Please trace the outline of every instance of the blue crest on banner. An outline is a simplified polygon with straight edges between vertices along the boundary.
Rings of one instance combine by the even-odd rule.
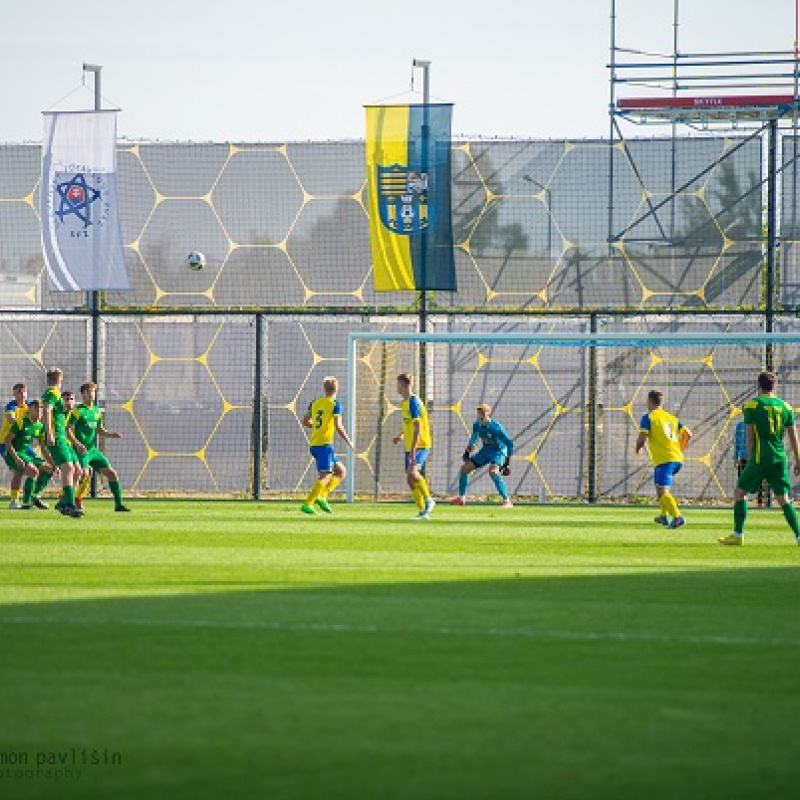
[[[432,202],[433,190],[430,171],[424,171],[417,165],[402,166],[397,163],[387,167],[377,165],[378,207],[381,221],[386,228],[397,234],[409,235],[422,233],[431,227],[435,219],[436,204]]]

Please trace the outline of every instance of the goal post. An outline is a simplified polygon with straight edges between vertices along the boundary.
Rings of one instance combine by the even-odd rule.
[[[348,453],[347,501],[359,496],[388,497],[405,495],[401,448],[392,448],[390,438],[400,432],[399,403],[394,384],[398,371],[416,372],[418,344],[427,343],[427,401],[434,437],[432,490],[439,495],[452,492],[478,404],[488,402],[517,445],[512,464],[511,491],[518,497],[534,500],[632,501],[652,494],[652,474],[646,458],[634,459],[633,446],[649,389],[662,389],[666,407],[695,433],[684,474],[697,501],[728,500],[732,494],[732,442],[745,400],[754,395],[758,371],[773,368],[779,376],[777,392],[789,402],[800,399],[794,385],[800,377],[800,328],[796,331],[637,331],[567,332],[553,329],[534,332],[354,332],[349,335],[346,424],[356,443],[356,454]],[[484,480],[475,493],[491,495],[491,485]]]

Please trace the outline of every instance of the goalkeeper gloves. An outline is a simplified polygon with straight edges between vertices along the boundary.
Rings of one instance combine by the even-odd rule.
[[[470,455],[471,451],[470,448],[466,448],[462,456],[462,460],[465,462],[469,461],[471,456]]]
[[[500,470],[501,475],[506,476],[510,475],[510,465],[509,460],[510,459],[506,458]]]

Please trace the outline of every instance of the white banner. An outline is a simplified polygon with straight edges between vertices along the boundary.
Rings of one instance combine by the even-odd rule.
[[[116,150],[116,110],[78,112],[45,112],[41,187],[40,193],[42,242],[50,289],[56,291],[87,291],[130,288],[119,219]]]

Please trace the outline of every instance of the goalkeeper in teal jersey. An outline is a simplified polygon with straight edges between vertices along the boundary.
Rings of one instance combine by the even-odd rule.
[[[115,503],[115,512],[130,512],[129,508],[124,505],[121,485],[116,471],[111,465],[107,457],[98,447],[98,437],[120,439],[122,434],[105,430],[103,423],[103,413],[95,403],[97,386],[92,382],[87,382],[80,387],[82,402],[70,414],[67,421],[68,436],[79,459],[81,468],[84,472],[83,491],[86,491],[89,470],[99,471],[108,481]]]
[[[514,451],[514,443],[501,424],[491,417],[491,407],[487,404],[482,404],[477,407],[478,419],[474,422],[471,436],[463,456],[464,461],[459,474],[459,494],[449,502],[453,505],[466,505],[466,495],[471,473],[475,470],[488,465],[491,478],[502,500],[501,507],[508,508],[512,507],[503,479],[511,473],[509,463]],[[471,452],[479,440],[482,448],[472,456]]]
[[[743,420],[746,425],[748,461],[738,480],[734,498],[734,529],[732,534],[718,539],[721,545],[742,545],[745,520],[747,516],[747,495],[757,492],[765,479],[773,491],[788,524],[800,546],[800,519],[788,495],[791,488],[788,458],[784,448],[783,435],[787,434],[794,456],[794,476],[800,476],[800,440],[795,424],[795,417],[791,406],[775,395],[776,376],[770,372],[761,372],[757,379],[758,397],[743,404]]]

